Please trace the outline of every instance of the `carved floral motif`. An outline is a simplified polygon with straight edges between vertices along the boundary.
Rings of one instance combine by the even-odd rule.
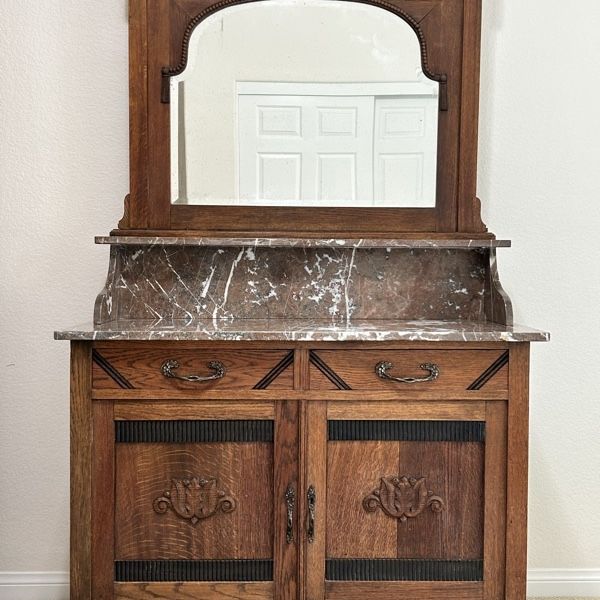
[[[201,520],[210,517],[220,510],[224,513],[232,512],[236,506],[235,500],[223,491],[217,489],[217,479],[212,477],[206,478],[193,477],[189,479],[172,479],[170,491],[166,491],[163,496],[156,498],[153,503],[154,510],[159,514],[164,514],[170,509],[180,517],[190,521],[194,526]]]
[[[381,477],[379,489],[375,490],[363,500],[363,507],[368,512],[375,512],[379,507],[389,516],[404,522],[409,518],[414,518],[421,514],[429,506],[433,512],[440,513],[444,507],[444,501],[438,496],[434,495],[433,491],[427,490],[425,478],[418,478],[403,476]]]

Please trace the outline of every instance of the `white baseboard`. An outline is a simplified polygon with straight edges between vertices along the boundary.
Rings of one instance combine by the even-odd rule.
[[[0,600],[69,600],[69,576],[67,572],[0,572]]]
[[[532,597],[583,597],[600,599],[600,569],[570,569],[566,570],[552,569],[534,569],[529,571],[528,595]],[[69,600],[68,572],[0,572],[0,600]]]
[[[600,599],[600,569],[531,569],[528,573],[528,596],[540,598],[547,597],[580,597]]]

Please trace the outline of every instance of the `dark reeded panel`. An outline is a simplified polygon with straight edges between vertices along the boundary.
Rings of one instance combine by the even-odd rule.
[[[274,435],[274,422],[270,420],[177,420],[173,421],[165,420],[151,421],[116,421],[115,426],[115,438],[117,443],[189,443],[212,442],[272,442]]]
[[[485,438],[485,423],[472,421],[421,421],[369,420],[329,420],[328,425],[329,441],[412,441],[449,442],[483,442]]]
[[[327,559],[326,564],[326,579],[330,581],[483,581],[483,560],[457,561],[431,560],[375,559]]]
[[[175,581],[179,582],[202,581],[273,581],[273,560],[245,560],[214,560],[192,561],[181,560],[165,561],[158,560],[136,561],[115,561],[115,581],[122,582],[166,582]]]

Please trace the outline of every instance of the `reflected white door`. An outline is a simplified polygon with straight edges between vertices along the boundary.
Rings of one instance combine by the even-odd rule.
[[[393,206],[434,207],[436,196],[438,95],[423,93],[428,87],[422,83],[403,83],[401,95],[378,95],[373,92],[387,85],[388,89],[399,88],[396,84],[287,84],[289,93],[266,94],[242,93],[238,94],[238,199],[239,203],[327,206]],[[336,95],[332,93],[297,93],[305,90],[322,88],[343,93],[344,86],[356,92],[352,95]],[[269,89],[286,84],[255,83],[243,85]]]
[[[301,205],[305,203],[329,205],[348,202],[352,203],[371,204],[373,197],[373,177],[372,173],[374,105],[372,97],[297,96],[240,95],[239,101],[239,199],[262,201],[266,203],[281,201]]]
[[[437,166],[437,123],[438,99],[425,97],[392,97],[375,99],[374,158],[374,205],[385,206],[397,206],[428,207],[435,206]]]

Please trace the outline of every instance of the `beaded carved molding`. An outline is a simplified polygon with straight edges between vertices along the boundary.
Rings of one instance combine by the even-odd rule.
[[[257,0],[221,0],[208,6],[190,20],[184,32],[179,63],[174,66],[165,66],[162,70],[162,81],[161,102],[170,103],[170,95],[169,78],[183,73],[188,65],[190,41],[193,33],[200,23],[215,13],[233,6],[252,3]],[[430,66],[427,45],[424,32],[418,21],[394,2],[383,0],[359,0],[364,4],[368,4],[385,10],[401,18],[412,28],[418,39],[421,52],[421,62],[423,73],[430,79],[440,84],[440,110],[448,111],[448,101],[447,88],[448,78],[445,73],[434,73]]]

